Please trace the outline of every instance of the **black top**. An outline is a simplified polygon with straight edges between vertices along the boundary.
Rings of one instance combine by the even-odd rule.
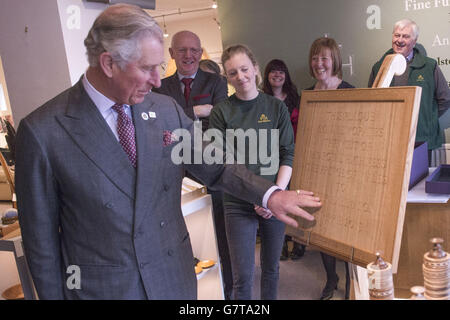
[[[339,89],[344,89],[351,88],[355,88],[354,86],[343,80],[342,80],[341,84],[336,88]],[[314,90],[314,87],[315,85],[312,86],[304,90]]]

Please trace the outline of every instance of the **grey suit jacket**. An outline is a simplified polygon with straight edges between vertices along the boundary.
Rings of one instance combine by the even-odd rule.
[[[154,93],[149,93],[143,103],[132,106],[133,120],[135,125],[137,149],[137,171],[132,167],[125,153],[100,113],[86,93],[81,81],[25,117],[18,127],[16,151],[16,187],[20,223],[26,256],[38,294],[41,299],[196,299],[197,291],[191,244],[180,207],[181,185],[185,168],[214,188],[234,194],[239,194],[249,202],[260,204],[264,193],[271,185],[267,180],[252,175],[241,166],[203,165],[175,165],[169,156],[175,143],[163,146],[164,133],[181,127],[192,131],[193,123],[172,98]],[[71,265],[79,266],[81,289],[75,289],[67,285],[68,281],[73,283],[72,272],[66,273]],[[144,119],[143,113],[154,112],[155,118]]]
[[[179,79],[177,73],[162,80],[160,88],[155,88],[153,91],[169,96],[175,99],[185,112],[191,119],[195,120],[195,114],[194,116],[193,106],[197,105],[208,104],[214,105],[226,99],[228,91],[226,80],[222,77],[216,74],[205,72],[200,69],[199,68],[193,82],[190,97],[187,105],[181,88],[181,84]],[[199,118],[202,122],[202,128],[204,132],[209,126],[208,118]]]

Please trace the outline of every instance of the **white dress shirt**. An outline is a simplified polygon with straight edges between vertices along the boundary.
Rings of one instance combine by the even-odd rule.
[[[117,131],[117,121],[118,113],[111,108],[115,105],[115,102],[111,100],[95,89],[92,85],[88,80],[86,74],[84,74],[82,80],[83,85],[88,95],[94,103],[111,129],[115,136],[118,142],[119,138]],[[124,110],[127,115],[132,119],[131,106],[124,104]]]

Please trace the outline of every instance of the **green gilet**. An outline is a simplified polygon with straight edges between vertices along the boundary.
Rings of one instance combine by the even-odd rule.
[[[438,105],[436,99],[434,98],[435,86],[435,81],[434,74],[437,63],[434,59],[429,58],[419,53],[415,47],[414,50],[414,57],[409,67],[408,85],[413,86],[418,86],[422,87],[421,100],[416,135],[416,141],[426,141],[428,144],[428,149],[435,149],[441,147],[443,142],[441,137],[438,116]],[[373,67],[373,74],[376,75],[386,55],[395,53],[390,49]]]

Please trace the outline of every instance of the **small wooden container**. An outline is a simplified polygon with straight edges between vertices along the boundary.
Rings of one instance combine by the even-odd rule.
[[[392,271],[392,265],[382,259],[380,253],[376,252],[376,261],[368,264],[367,269],[369,284],[369,292],[370,300],[394,300],[394,293]]]
[[[424,254],[422,269],[423,271],[425,292],[424,295],[426,299],[435,300],[450,300],[450,255],[443,250],[442,247],[443,239],[439,238],[432,238],[430,241],[433,245],[432,249],[428,252]]]

